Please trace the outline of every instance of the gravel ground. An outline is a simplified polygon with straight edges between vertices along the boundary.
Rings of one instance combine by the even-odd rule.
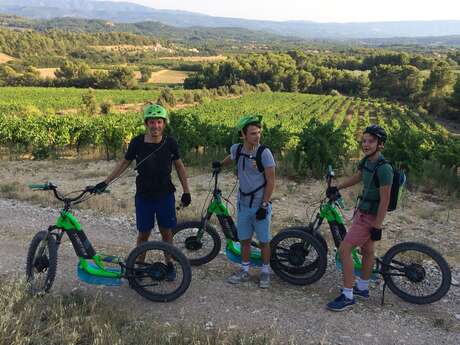
[[[303,344],[460,344],[460,239],[459,228],[460,214],[459,205],[440,198],[421,193],[412,193],[407,196],[403,210],[390,214],[386,226],[385,239],[381,244],[381,253],[395,243],[407,240],[416,240],[433,246],[445,256],[452,268],[454,283],[447,295],[440,302],[423,306],[408,304],[387,290],[385,305],[380,305],[381,285],[373,287],[370,300],[358,303],[351,311],[336,313],[325,310],[325,304],[337,295],[341,274],[335,270],[331,257],[327,272],[323,278],[313,285],[302,287],[290,285],[274,276],[270,290],[262,290],[257,287],[257,271],[252,271],[253,279],[242,286],[230,286],[225,281],[235,268],[222,253],[208,265],[193,268],[193,279],[189,290],[179,299],[170,303],[149,303],[124,284],[120,287],[95,287],[78,281],[76,274],[77,261],[69,240],[65,240],[59,250],[58,273],[51,293],[62,294],[79,291],[85,294],[99,294],[106,302],[135,311],[144,317],[173,324],[197,325],[204,328],[236,329],[259,332],[270,331],[285,344],[291,339]],[[47,193],[29,192],[25,186],[27,182],[55,181],[65,190],[71,190],[100,180],[113,167],[113,163],[71,162],[0,162],[0,275],[4,278],[24,272],[27,247],[35,233],[53,223],[58,213],[56,205]],[[100,251],[126,256],[132,248],[136,235],[132,201],[133,184],[131,176],[113,188],[111,196],[101,196],[99,201],[88,202],[89,208],[75,211],[93,245]],[[275,213],[273,233],[284,227],[305,223],[305,204],[312,204],[324,186],[317,182],[298,183],[282,180],[273,199]],[[178,214],[181,219],[196,217],[206,196],[209,176],[190,170],[193,202],[193,207]],[[223,177],[223,189],[230,191],[233,186],[233,179],[229,173]]]

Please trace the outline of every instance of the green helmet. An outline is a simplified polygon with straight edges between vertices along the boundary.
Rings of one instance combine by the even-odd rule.
[[[238,121],[236,128],[238,132],[242,131],[244,128],[251,124],[257,123],[261,123],[262,121],[262,116],[260,115],[253,115],[249,114],[244,116]]]
[[[157,104],[153,104],[146,106],[144,109],[144,121],[149,120],[147,119],[162,118],[167,124],[169,121],[168,114],[166,109],[161,106]]]

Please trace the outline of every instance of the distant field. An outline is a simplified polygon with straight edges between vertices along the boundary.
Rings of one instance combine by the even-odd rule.
[[[0,53],[0,63],[5,63],[9,61],[14,60],[14,58],[6,54]]]
[[[190,73],[189,72],[170,70],[165,69],[155,72],[153,72],[149,81],[150,83],[169,84],[182,84],[187,77]],[[38,70],[41,78],[50,78],[54,80],[55,76],[54,72],[58,69],[56,68],[40,68],[36,70]],[[134,71],[135,78],[140,79],[141,75],[139,71]]]
[[[55,79],[56,77],[54,73],[58,68],[59,67],[54,67],[50,68],[37,68],[37,70],[40,74],[40,77],[43,78],[48,78]],[[91,69],[93,71],[100,70],[102,69]]]
[[[187,78],[190,73],[182,71],[168,70],[161,70],[157,72],[153,72],[150,79],[149,78],[149,82],[154,83],[180,84],[182,84],[186,78]]]
[[[66,88],[51,88],[29,87],[0,87],[0,114],[15,113],[23,113],[24,107],[33,106],[41,110],[51,109],[56,111],[76,108],[81,105],[82,95],[88,92],[88,89]],[[106,100],[110,100],[115,104],[126,104],[141,103],[147,101],[155,101],[159,95],[159,90],[94,90],[97,102],[101,102]],[[175,95],[180,95],[184,91],[174,91]]]
[[[217,55],[215,56],[186,56],[178,57],[180,56],[161,57],[157,59],[160,60],[175,60],[193,62],[199,62],[203,61],[208,62],[227,60],[227,57],[222,55]]]
[[[155,45],[146,45],[142,46],[130,45],[110,45],[90,46],[93,48],[103,51],[109,51],[130,52],[144,51],[165,52],[172,53],[175,51],[172,49],[163,47],[160,43]]]
[[[53,73],[59,68],[39,68],[37,69],[40,74],[40,77],[43,78],[49,78],[53,79],[55,78],[55,74]]]

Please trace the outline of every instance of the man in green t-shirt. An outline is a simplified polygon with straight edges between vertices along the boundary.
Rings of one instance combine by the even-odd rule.
[[[343,267],[343,287],[339,297],[327,304],[327,308],[333,311],[340,311],[350,308],[355,302],[354,295],[365,299],[369,298],[369,280],[372,272],[374,261],[374,242],[380,240],[383,222],[389,205],[393,173],[391,165],[385,161],[381,153],[387,138],[385,130],[377,125],[371,125],[365,129],[362,140],[362,149],[365,156],[359,163],[357,172],[352,176],[336,186],[328,189],[327,194],[332,195],[343,189],[354,185],[362,181],[363,185],[362,195],[353,219],[353,223],[339,247],[340,257]],[[362,267],[361,276],[355,284],[354,266],[351,254],[354,247],[360,247],[362,255]]]

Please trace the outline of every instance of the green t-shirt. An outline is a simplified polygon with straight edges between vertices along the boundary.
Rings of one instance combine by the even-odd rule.
[[[367,213],[373,214],[377,214],[380,198],[379,189],[375,184],[374,175],[374,170],[378,162],[385,159],[382,154],[377,160],[373,162],[365,158],[361,160],[358,166],[358,170],[362,171],[363,190],[361,195],[362,197],[358,205],[359,209]],[[384,163],[379,166],[375,172],[377,174],[379,185],[384,186],[391,185],[393,181],[393,169],[389,163]]]

